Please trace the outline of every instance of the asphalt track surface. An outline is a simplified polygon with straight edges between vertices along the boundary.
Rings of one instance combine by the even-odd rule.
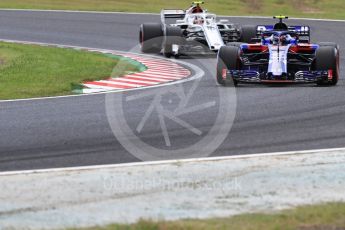
[[[118,142],[110,128],[105,111],[105,94],[88,96],[43,100],[11,102],[0,103],[0,171],[4,171],[92,165],[134,162],[141,160],[132,155]],[[344,58],[341,56],[341,78],[337,87],[316,87],[312,85],[267,86],[255,85],[242,86],[236,89],[237,101],[236,118],[231,130],[226,136],[225,140],[211,156],[220,156],[255,153],[345,147],[345,119]],[[160,16],[150,15],[101,14],[82,13],[0,11],[0,38],[81,46],[127,51],[138,45],[138,26],[143,22],[157,22]],[[311,26],[313,41],[336,41],[341,47],[341,55],[345,52],[345,27],[343,22],[308,21],[291,20],[291,24],[307,24]],[[206,73],[200,82],[194,104],[206,102],[211,98],[216,99],[220,91],[229,89],[217,86],[213,76],[206,69],[214,69],[214,57],[198,59],[183,59],[183,61],[193,63],[204,69]],[[190,131],[171,123],[170,135],[172,143],[171,148],[185,148],[196,141]],[[214,123],[214,117],[217,111],[213,108],[183,117],[205,133]],[[136,102],[128,103],[123,106],[129,125],[135,127],[149,103],[150,98],[144,98]],[[165,148],[161,130],[154,117],[145,126],[145,131],[140,135],[146,143]],[[231,21],[242,24],[272,24],[271,20],[257,19],[233,18]],[[162,98],[166,103],[174,101],[174,95],[169,99]],[[184,83],[185,88],[191,87],[194,82]]]

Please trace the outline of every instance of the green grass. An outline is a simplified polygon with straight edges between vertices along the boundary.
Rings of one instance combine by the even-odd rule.
[[[12,99],[62,95],[71,94],[72,86],[83,82],[87,80],[97,80],[107,78],[111,76],[118,76],[125,73],[139,71],[138,63],[129,63],[126,59],[124,60],[117,56],[111,57],[101,54],[59,48],[5,43],[0,42],[0,100]]]
[[[261,15],[270,16],[279,14],[283,14],[291,16],[306,17],[329,18],[345,19],[344,0],[214,0],[206,1],[206,8],[213,12],[224,15]],[[181,0],[168,1],[160,0],[14,0],[0,0],[0,8],[45,9],[85,10],[106,11],[120,11],[143,12],[154,12],[158,13],[163,8],[186,8],[191,1]]]
[[[248,214],[236,216],[228,218],[222,218],[203,220],[187,220],[168,222],[162,222],[140,221],[139,223],[132,225],[111,225],[104,227],[99,227],[84,229],[82,230],[166,230],[216,230],[220,229],[235,230],[294,230],[298,229],[305,230],[326,230],[345,229],[345,203],[330,203],[326,204],[313,206],[305,206],[290,210],[283,211],[275,214]]]

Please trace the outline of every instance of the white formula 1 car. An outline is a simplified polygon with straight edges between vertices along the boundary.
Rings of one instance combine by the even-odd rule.
[[[163,53],[163,55],[167,57],[184,55],[192,53],[206,53],[212,51],[216,52],[223,46],[229,42],[251,42],[251,39],[256,36],[256,26],[244,26],[240,27],[230,23],[228,20],[217,20],[215,14],[211,14],[199,6],[205,2],[197,1],[199,2],[193,2],[191,7],[186,10],[162,10],[161,15],[161,23],[154,23],[142,24],[140,27],[140,31],[139,38],[141,46],[141,51],[145,53]],[[176,22],[170,24],[166,21],[170,19],[176,19]]]

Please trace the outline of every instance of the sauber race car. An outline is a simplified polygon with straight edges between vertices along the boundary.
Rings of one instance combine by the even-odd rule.
[[[217,80],[219,84],[224,85],[228,83],[232,84],[236,87],[240,83],[313,83],[320,85],[336,85],[339,77],[339,48],[337,44],[331,42],[314,44],[310,43],[310,26],[288,26],[282,20],[289,18],[284,16],[276,16],[279,21],[276,25],[261,25],[257,26],[257,36],[252,39],[252,43],[231,43],[226,46],[221,47],[218,53],[217,74]]]
[[[242,29],[226,20],[217,20],[216,15],[208,13],[207,11],[201,8],[202,1],[192,2],[192,6],[186,10],[162,10],[161,15],[161,23],[142,24],[140,27],[140,31],[139,38],[142,52],[147,53],[158,53],[162,52],[166,57],[177,56],[192,53],[203,53],[212,51],[216,52],[227,43],[239,41],[244,42],[249,42],[251,38],[256,35],[256,26],[243,26]],[[168,20],[175,20],[171,25]]]

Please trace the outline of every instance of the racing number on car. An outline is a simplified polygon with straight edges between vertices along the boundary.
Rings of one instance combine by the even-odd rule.
[[[309,27],[307,26],[302,26],[301,29],[302,32],[306,32],[309,31]]]

